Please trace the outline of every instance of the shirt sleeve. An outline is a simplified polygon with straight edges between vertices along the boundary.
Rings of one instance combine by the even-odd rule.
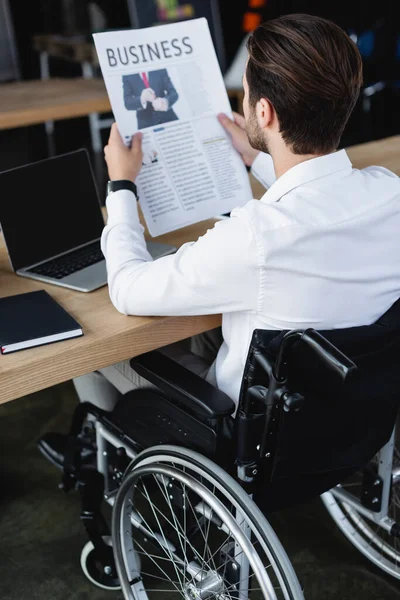
[[[251,171],[254,176],[265,188],[269,188],[276,180],[276,176],[273,161],[270,155],[260,152],[257,157],[254,161],[252,166]]]
[[[120,190],[107,197],[108,222],[102,234],[101,247],[106,260],[110,298],[117,310],[126,315],[167,316],[214,314],[238,311],[256,310],[258,298],[259,280],[259,262],[256,242],[251,225],[241,209],[235,211],[236,216],[220,221],[196,242],[185,244],[174,254],[153,261],[147,249],[142,227],[139,221],[135,197],[129,190]]]

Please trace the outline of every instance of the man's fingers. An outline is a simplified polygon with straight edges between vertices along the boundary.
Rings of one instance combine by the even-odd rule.
[[[218,115],[218,119],[221,124],[228,132],[228,133],[233,134],[236,129],[237,126],[235,124],[228,116],[223,113],[222,113]]]
[[[246,122],[244,116],[238,113],[234,112],[233,113],[235,123],[240,127],[240,128],[245,130],[246,128]]]
[[[142,141],[143,135],[140,131],[134,135],[132,139],[131,152],[135,154],[143,152],[142,151]]]
[[[123,144],[123,141],[118,129],[117,124],[114,122],[111,128],[109,139],[109,143],[118,143]]]

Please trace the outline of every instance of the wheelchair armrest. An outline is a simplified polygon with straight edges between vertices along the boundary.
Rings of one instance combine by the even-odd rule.
[[[130,366],[141,376],[164,392],[169,398],[178,402],[208,418],[221,418],[231,415],[235,409],[235,404],[229,396],[165,355],[157,351],[153,351],[131,359]]]

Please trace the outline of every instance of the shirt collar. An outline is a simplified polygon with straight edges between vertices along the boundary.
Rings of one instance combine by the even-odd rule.
[[[268,204],[279,201],[287,193],[300,186],[310,182],[343,170],[351,170],[352,164],[345,150],[341,150],[334,153],[305,161],[293,167],[274,182],[261,199],[261,201]]]

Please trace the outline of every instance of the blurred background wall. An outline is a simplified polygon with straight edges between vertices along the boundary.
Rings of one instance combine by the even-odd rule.
[[[358,45],[363,58],[365,91],[348,125],[342,140],[342,145],[349,145],[400,133],[400,28],[396,10],[397,0],[375,0],[370,2],[357,0],[214,0],[218,11],[214,15],[218,41],[223,47],[225,57],[224,70],[229,68],[245,35],[257,26],[260,22],[293,12],[302,12],[319,15],[332,19],[347,31]],[[32,39],[35,34],[50,34],[78,36],[90,41],[92,32],[96,30],[128,28],[133,25],[146,26],[158,21],[179,19],[181,12],[191,5],[193,17],[202,16],[202,8],[211,3],[204,0],[68,0],[0,0],[0,56],[19,56],[15,73],[23,79],[34,79],[40,76],[38,54],[34,51]],[[51,75],[66,76],[81,76],[80,65],[51,57]],[[13,25],[14,39],[5,33],[4,20],[4,8],[7,4]],[[141,23],[132,23],[134,13],[141,15]]]

